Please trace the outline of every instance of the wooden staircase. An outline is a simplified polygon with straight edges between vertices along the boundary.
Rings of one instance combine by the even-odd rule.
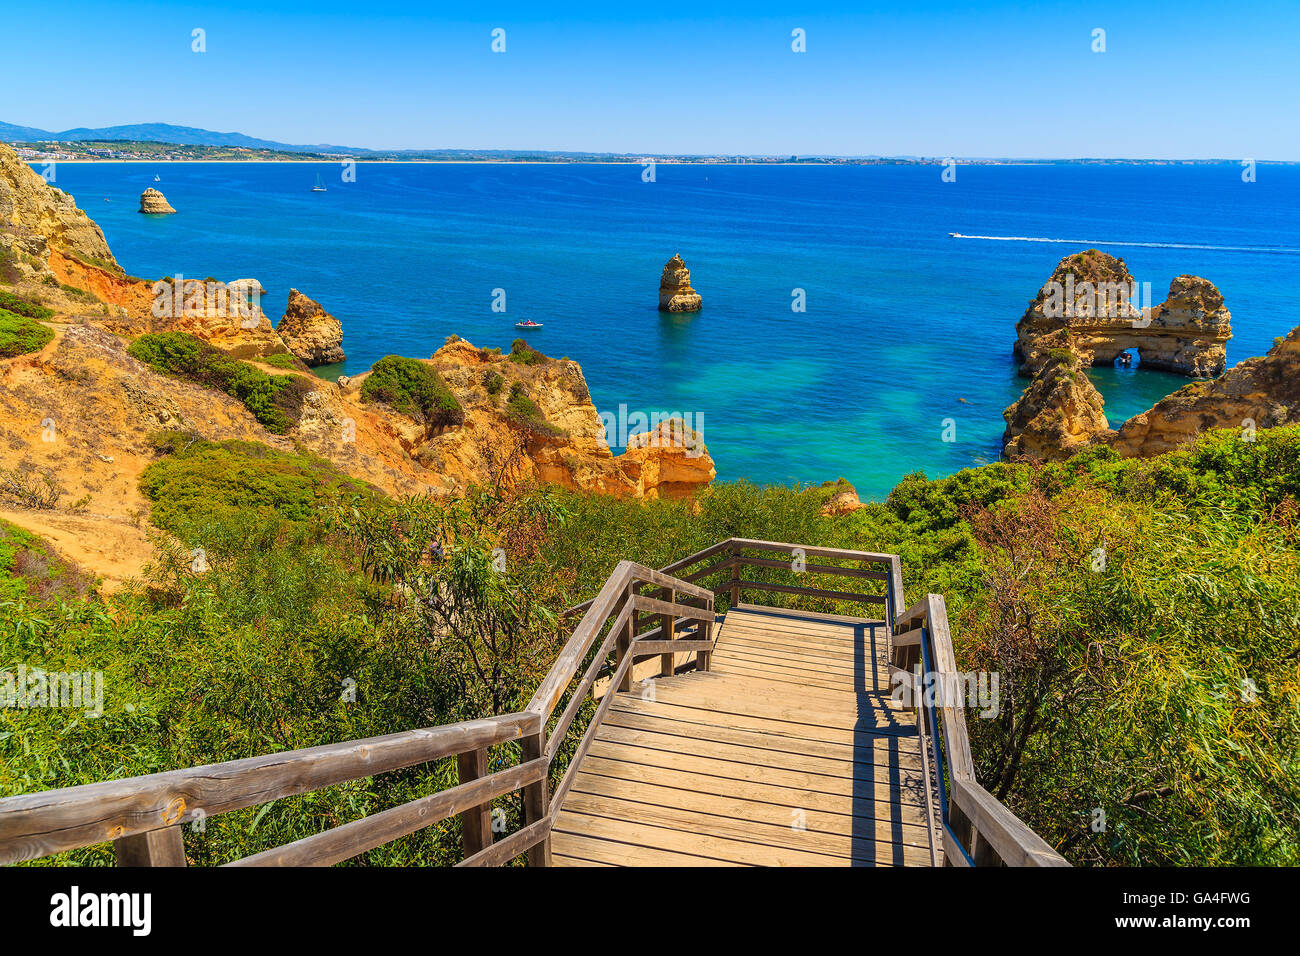
[[[811,615],[744,605],[725,614],[709,671],[646,679],[619,693],[600,726],[553,824],[552,849],[554,865],[795,865],[799,866],[932,865],[935,831],[915,716],[890,704],[885,622]]]
[[[975,865],[1062,866],[1066,861],[977,782],[968,742],[963,699],[942,596],[930,594],[906,608],[898,556],[732,537],[657,571],[624,560],[615,568],[596,596],[562,615],[573,632],[525,709],[519,712],[334,744],[0,799],[0,865],[110,841],[123,866],[185,866],[183,829],[197,820],[428,762],[455,759],[460,781],[452,787],[227,864],[231,866],[325,866],[348,860],[456,815],[460,820],[465,866],[501,865],[526,856],[529,865]],[[518,799],[524,823],[509,834],[493,832],[493,802]],[[765,594],[812,608],[769,607],[741,601]],[[519,757],[493,770],[489,756],[510,743]],[[829,612],[869,607],[868,617]]]

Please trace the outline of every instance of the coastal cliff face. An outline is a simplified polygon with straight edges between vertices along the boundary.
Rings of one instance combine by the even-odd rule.
[[[1198,376],[1221,374],[1225,361],[1224,344],[1230,336],[1230,315],[1218,290],[1206,279],[1184,274],[1173,279],[1166,302],[1148,310],[1098,314],[1096,290],[1132,282],[1121,260],[1093,250],[1064,258],[1017,326],[1016,356],[1022,360],[1021,373],[1034,376],[1019,400],[1005,411],[1004,454],[1010,458],[1063,459],[1091,444],[1108,444],[1121,455],[1147,457],[1167,452],[1213,428],[1236,428],[1246,437],[1255,430],[1295,421],[1300,412],[1300,328],[1279,341],[1267,356],[1246,360],[1214,381],[1191,383],[1113,430],[1108,427],[1102,398],[1083,372],[1091,364],[1109,364],[1123,349],[1138,349],[1142,367],[1156,367]]]
[[[25,278],[39,280],[50,274],[49,261],[53,251],[112,272],[121,272],[98,225],[78,207],[72,197],[51,185],[22,160],[10,146],[0,143],[0,252],[15,271]]]
[[[285,313],[276,328],[277,333],[289,351],[310,367],[344,362],[345,356],[342,346],[343,331],[341,321],[323,309],[320,304],[297,290],[291,288]]]
[[[1211,428],[1236,428],[1249,438],[1257,429],[1291,423],[1300,419],[1300,330],[1299,326],[1273,346],[1267,355],[1243,361],[1215,381],[1191,384],[1160,401],[1151,410],[1127,420],[1110,443],[1120,455],[1148,457],[1169,451]]]
[[[666,264],[662,273],[659,294],[659,310],[670,312],[690,312],[699,311],[702,307],[702,298],[690,285],[690,272],[679,254],[675,254]]]
[[[1135,282],[1123,261],[1094,249],[1063,258],[1018,323],[1014,352],[1020,363],[1020,374],[1031,378],[1042,370],[1052,349],[1069,349],[1086,365],[1110,365],[1123,351],[1136,350],[1143,366],[1200,378],[1221,374],[1226,364],[1225,344],[1231,336],[1230,315],[1217,288],[1206,279],[1189,275],[1177,276],[1171,283],[1166,301],[1158,306],[1138,309]]]
[[[495,469],[508,466],[513,482],[538,481],[573,489],[634,498],[678,497],[695,492],[710,483],[717,473],[702,440],[679,422],[662,424],[653,434],[632,435],[625,454],[613,456],[604,434],[604,426],[593,404],[580,366],[572,361],[548,358],[532,351],[530,363],[515,362],[508,357],[454,338],[428,360],[465,412],[463,424],[429,432],[423,423],[390,409],[384,414],[384,428],[412,459],[427,469],[428,481],[440,490],[451,493],[482,480]],[[343,389],[349,399],[358,398],[368,375],[351,377]],[[505,464],[511,448],[521,451],[516,461]]]
[[[1064,350],[1050,352],[1034,380],[1025,390],[1020,399],[1003,413],[1007,426],[1003,436],[1004,455],[1012,459],[1024,457],[1046,460],[1066,458],[1109,433],[1103,400],[1084,372],[1085,365],[1079,356]]]

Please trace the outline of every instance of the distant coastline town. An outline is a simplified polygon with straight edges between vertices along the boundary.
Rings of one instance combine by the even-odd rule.
[[[1099,158],[1041,158],[989,157],[690,154],[611,153],[536,149],[398,149],[384,150],[326,145],[293,145],[257,139],[238,133],[224,133],[166,124],[140,124],[135,126],[68,130],[60,133],[0,123],[0,142],[9,143],[25,161],[184,162],[364,162],[545,163],[674,164],[837,165],[929,165],[955,163],[966,165],[1042,165],[1067,164],[1130,165],[1240,164],[1241,159]]]

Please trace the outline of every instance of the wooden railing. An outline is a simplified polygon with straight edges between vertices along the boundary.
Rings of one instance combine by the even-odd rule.
[[[0,799],[0,864],[14,863],[110,841],[121,866],[185,866],[182,827],[192,821],[436,760],[457,758],[458,785],[225,865],[232,866],[322,866],[341,862],[458,815],[462,826],[463,866],[502,865],[526,853],[530,865],[549,866],[551,827],[616,690],[630,690],[637,659],[660,657],[659,674],[669,676],[684,668],[709,669],[717,600],[737,608],[745,591],[808,598],[832,608],[844,602],[881,608],[881,624],[891,636],[890,661],[902,672],[927,654],[940,673],[956,673],[942,598],[933,595],[904,612],[900,561],[893,555],[734,538],[719,543],[657,571],[625,560],[614,569],[595,597],[562,613],[563,620],[578,622],[523,712],[168,772]],[[961,709],[940,707],[944,742],[941,748],[931,708],[918,721],[934,749],[942,808],[945,856],[951,862],[1051,865],[1065,862],[975,781]],[[491,802],[518,791],[522,795],[523,826],[495,841],[491,823]],[[566,763],[559,752],[603,678],[609,681]],[[515,766],[489,773],[488,748],[518,740],[521,758]],[[822,577],[851,579],[851,590],[813,586]],[[552,770],[564,765],[564,773],[552,791]],[[952,795],[947,801],[942,780],[945,765]]]
[[[1066,860],[977,782],[965,719],[964,689],[969,685],[957,668],[943,596],[930,594],[895,617],[889,651],[891,682],[907,686],[918,711],[918,723],[938,776],[938,791],[945,863],[951,866],[1069,866]]]
[[[182,827],[197,820],[440,759],[456,757],[460,781],[456,786],[225,865],[232,866],[322,866],[342,862],[456,815],[461,817],[464,865],[502,865],[527,851],[531,864],[549,865],[549,832],[554,813],[572,781],[573,773],[614,693],[604,695],[553,798],[549,794],[549,777],[558,747],[582,707],[611,648],[617,653],[612,680],[620,687],[630,687],[632,663],[652,654],[671,662],[677,652],[694,652],[699,667],[707,668],[714,621],[713,596],[708,590],[630,562],[621,562],[604,584],[524,711],[489,718],[143,776],[0,799],[0,864],[10,864],[111,841],[120,866],[185,866]],[[493,843],[491,801],[522,790],[525,826]],[[488,748],[518,740],[522,757],[517,765],[488,774]],[[654,632],[638,634],[632,615],[649,611],[663,622]],[[568,686],[585,659],[591,658],[576,688],[568,694]],[[548,724],[557,706],[567,695],[568,703],[548,732]],[[644,586],[654,587],[659,598],[639,593]],[[611,619],[605,638],[597,640]]]

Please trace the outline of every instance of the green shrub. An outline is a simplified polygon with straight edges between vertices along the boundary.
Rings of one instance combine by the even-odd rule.
[[[242,402],[261,424],[273,433],[285,434],[300,420],[306,394],[311,391],[311,385],[295,376],[269,375],[249,363],[233,359],[218,349],[188,333],[167,332],[142,335],[128,349],[128,354],[150,366],[154,370],[223,391]]]
[[[255,361],[278,368],[297,371],[303,370],[306,366],[295,356],[289,353],[279,353],[259,358]]]
[[[273,517],[301,523],[312,518],[323,503],[328,503],[341,493],[366,493],[365,484],[342,475],[327,462],[306,452],[282,452],[256,442],[238,441],[213,442],[192,439],[178,433],[165,433],[154,436],[155,445],[169,455],[145,469],[139,481],[141,493],[152,502],[151,521],[157,526],[178,534],[221,515],[249,511],[264,517]]]
[[[69,562],[59,558],[54,550],[41,538],[4,521],[0,521],[0,602],[18,600],[27,597],[40,601],[48,601],[55,598],[71,599],[91,597],[94,585],[94,579]]]
[[[430,366],[415,359],[390,354],[378,361],[364,381],[361,390],[362,399],[368,402],[383,402],[399,412],[435,428],[463,424],[464,412],[459,403],[436,370]]]
[[[520,338],[513,341],[509,360],[517,364],[528,366],[536,365],[549,361],[546,356],[529,346],[524,339]]]
[[[486,376],[484,384],[486,391],[491,395],[497,395],[501,390],[504,383],[504,377],[499,373],[492,371]]]
[[[539,435],[550,437],[559,437],[566,434],[563,430],[547,422],[541,410],[526,393],[522,384],[516,381],[511,387],[505,411],[507,419],[526,430]]]
[[[0,310],[5,310],[11,313],[33,319],[46,320],[55,315],[54,311],[40,304],[21,297],[11,292],[0,290]]]
[[[53,331],[31,318],[0,308],[0,358],[8,358],[40,351],[55,337]]]

